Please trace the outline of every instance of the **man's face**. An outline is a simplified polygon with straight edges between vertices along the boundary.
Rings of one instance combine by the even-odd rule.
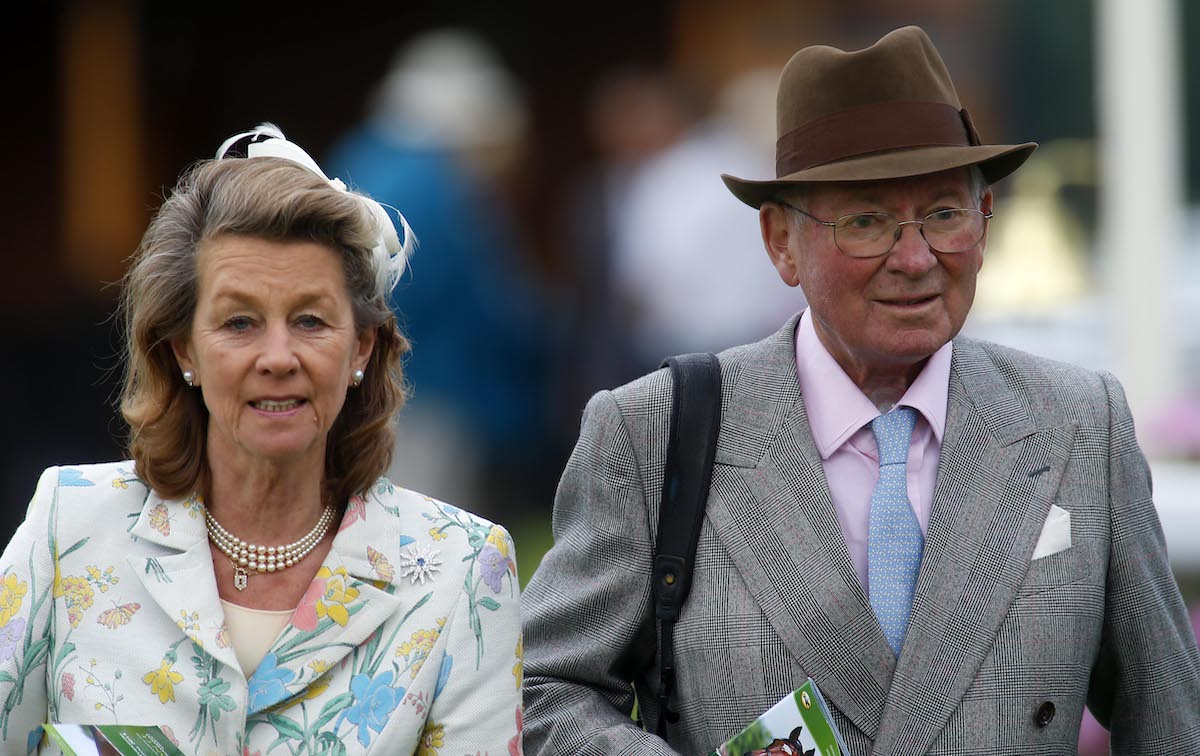
[[[966,252],[942,253],[932,251],[915,225],[902,226],[901,236],[887,255],[865,259],[848,257],[835,245],[833,229],[772,203],[761,211],[763,231],[769,252],[784,283],[801,287],[808,301],[817,335],[834,358],[860,387],[881,377],[904,376],[910,384],[928,357],[959,333],[973,301],[976,276],[982,264],[986,237]],[[920,219],[939,209],[968,208],[990,211],[992,195],[989,189],[980,197],[972,197],[968,169],[956,170],[900,180],[812,185],[794,205],[823,220],[832,221],[843,215],[862,212],[886,212],[903,221]]]

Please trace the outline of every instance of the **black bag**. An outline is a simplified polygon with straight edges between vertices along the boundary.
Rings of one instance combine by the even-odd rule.
[[[708,496],[721,418],[721,372],[719,359],[712,353],[698,353],[669,358],[664,364],[670,368],[674,384],[669,434],[652,582],[655,615],[660,625],[660,682],[657,700],[659,714],[655,734],[665,739],[667,722],[678,722],[679,714],[668,707],[676,683],[673,644],[673,629],[688,595],[698,539]]]

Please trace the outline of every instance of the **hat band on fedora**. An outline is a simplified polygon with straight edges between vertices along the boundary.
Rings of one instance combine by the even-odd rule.
[[[938,146],[972,146],[982,144],[966,108],[959,110],[948,104],[933,102],[893,102],[874,103],[837,112],[806,124],[778,138],[776,167],[779,178],[804,170],[839,160],[892,149]]]

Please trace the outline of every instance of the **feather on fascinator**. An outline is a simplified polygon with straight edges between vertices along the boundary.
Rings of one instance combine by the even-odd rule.
[[[236,156],[227,155],[229,149],[242,140],[249,138],[245,158],[267,157],[282,158],[300,165],[329,183],[336,190],[350,194],[362,202],[374,218],[377,228],[376,244],[372,251],[373,264],[377,278],[377,291],[385,297],[395,288],[415,247],[415,237],[407,221],[399,211],[394,211],[404,233],[402,244],[392,217],[380,203],[363,194],[348,191],[345,183],[338,178],[329,178],[310,155],[297,145],[287,140],[281,130],[275,124],[263,123],[254,129],[231,136],[222,143],[216,153],[216,159],[228,159]]]

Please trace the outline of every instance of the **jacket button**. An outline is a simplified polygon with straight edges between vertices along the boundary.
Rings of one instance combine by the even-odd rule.
[[[1035,723],[1040,727],[1046,727],[1053,719],[1056,712],[1055,705],[1050,701],[1044,701],[1037,709],[1035,715]]]

